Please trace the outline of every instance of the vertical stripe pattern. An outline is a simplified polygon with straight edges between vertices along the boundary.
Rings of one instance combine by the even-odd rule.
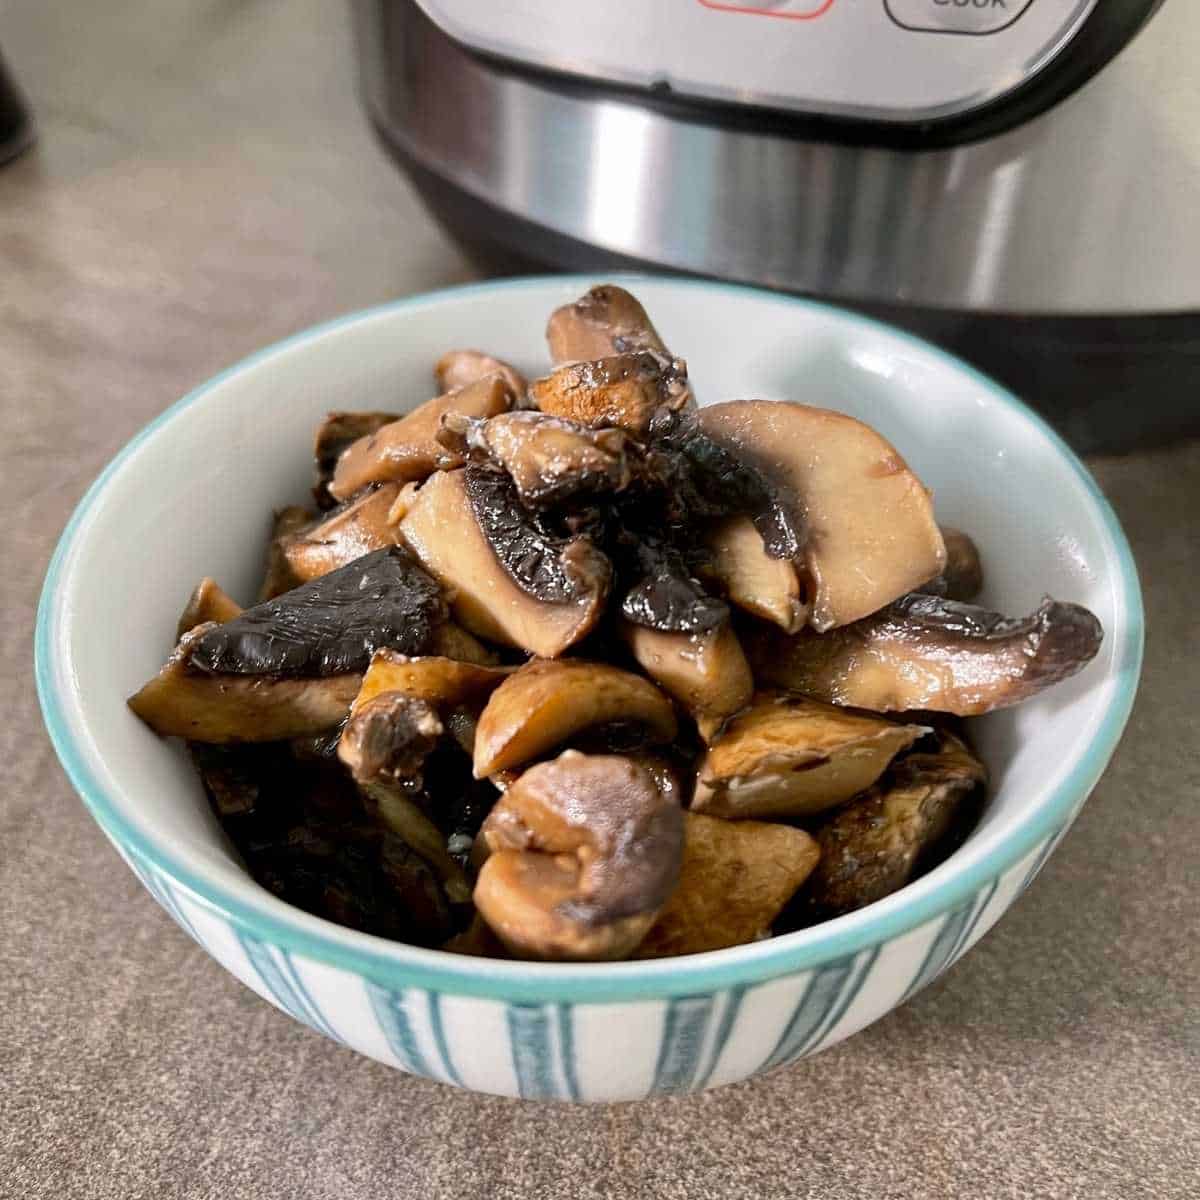
[[[364,981],[369,1004],[391,1052],[403,1070],[413,1074],[430,1077],[431,1073],[419,1048],[408,1006],[407,992],[393,992],[369,981]]]
[[[902,997],[900,1003],[905,1003],[931,982],[949,965],[964,946],[980,915],[990,901],[996,890],[999,880],[993,880],[989,887],[977,895],[967,904],[947,914],[929,948],[921,965]]]
[[[702,1053],[716,1002],[714,995],[675,998],[668,1000],[655,1075],[650,1094],[664,1094],[691,1090],[700,1067]]]
[[[273,948],[240,931],[234,931],[244,951],[248,962],[266,990],[281,1008],[299,1021],[334,1040],[341,1041],[308,993],[287,952],[277,947]]]

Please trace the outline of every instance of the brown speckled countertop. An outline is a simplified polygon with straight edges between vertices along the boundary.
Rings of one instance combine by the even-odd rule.
[[[309,1032],[253,996],[173,927],[116,857],[69,788],[43,733],[30,678],[35,599],[54,540],[89,480],[140,425],[194,384],[258,346],[333,314],[472,275],[372,143],[355,103],[345,7],[334,0],[115,0],[91,5],[0,1],[0,44],[38,109],[40,147],[0,173],[0,460],[6,503],[0,577],[0,673],[8,706],[0,742],[0,1195],[28,1198],[481,1198],[908,1197],[1194,1199],[1200,1179],[1200,738],[1200,628],[1195,595],[1200,576],[1200,445],[1094,464],[1132,539],[1145,581],[1149,626],[1145,681],[1131,727],[1109,774],[1036,884],[974,952],[912,1003],[841,1047],[771,1077],[697,1097],[599,1109],[551,1108],[463,1094],[389,1071]]]

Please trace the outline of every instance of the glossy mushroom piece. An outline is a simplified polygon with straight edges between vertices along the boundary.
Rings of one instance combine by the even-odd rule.
[[[1014,619],[974,606],[915,593],[854,624],[819,636],[807,631],[789,639],[761,628],[747,643],[756,676],[762,682],[796,690],[828,702],[878,711],[928,710],[970,717],[1018,703],[1079,672],[1097,654],[1104,636],[1099,622],[1086,607],[1047,599],[1029,616]]]
[[[440,466],[456,464],[436,439],[444,415],[452,411],[479,418],[493,416],[510,408],[515,398],[511,388],[500,375],[489,375],[460,389],[428,401],[400,419],[353,443],[339,457],[328,489],[331,496],[340,501],[348,499],[372,483],[420,481]]]
[[[525,377],[508,363],[478,350],[461,349],[448,351],[435,363],[434,374],[437,385],[443,394],[461,389],[493,375],[499,375],[511,390],[514,397],[519,400],[525,395],[528,386]]]
[[[282,552],[293,575],[299,583],[320,577],[372,552],[397,543],[397,530],[388,517],[399,492],[399,484],[390,483],[373,488],[329,513],[319,522],[282,541]]]
[[[586,537],[562,537],[546,530],[515,498],[512,485],[505,477],[475,468],[437,473],[422,486],[401,523],[401,536],[424,566],[452,595],[452,609],[463,626],[480,637],[548,658],[559,655],[590,632],[603,611],[611,574],[609,562]]]
[[[604,358],[631,351],[652,350],[665,353],[666,348],[640,302],[628,290],[607,283],[593,288],[578,300],[556,309],[547,323],[546,337],[554,364]]]
[[[682,851],[682,812],[675,802],[663,796],[650,774],[630,760],[619,756],[587,756],[568,749],[555,760],[531,767],[506,791],[484,823],[482,835],[491,851],[479,874],[473,897],[480,915],[509,950],[518,957],[548,960],[599,961],[627,957],[649,930],[677,883]]]
[[[987,770],[961,740],[943,731],[935,751],[910,753],[893,768],[886,780],[846,806],[821,826],[816,835],[822,856],[803,893],[803,906],[810,920],[825,919],[858,909],[890,894],[908,883],[923,854],[945,837],[967,797],[986,782]]]

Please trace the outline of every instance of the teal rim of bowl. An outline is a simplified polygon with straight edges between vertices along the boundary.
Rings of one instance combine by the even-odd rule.
[[[740,285],[645,274],[606,275],[605,279],[635,286],[647,282],[754,297],[834,316],[845,323],[871,328],[943,362],[987,391],[999,405],[1013,411],[1049,441],[1093,498],[1119,564],[1117,611],[1125,617],[1113,658],[1114,695],[1091,742],[1070,774],[981,860],[954,872],[954,855],[933,873],[947,872],[934,889],[913,894],[910,904],[874,905],[814,927],[747,945],[683,958],[599,964],[539,964],[468,957],[414,947],[349,930],[289,906],[263,889],[253,903],[223,890],[180,859],[169,845],[159,845],[124,814],[92,770],[61,703],[59,688],[67,666],[59,659],[54,634],[61,575],[84,521],[109,480],[152,434],[233,376],[285,350],[357,322],[478,293],[553,286],[593,287],[600,276],[578,274],[525,277],[450,287],[370,307],[312,327],[258,351],[206,381],[143,427],[107,465],[76,507],[52,556],[39,602],[35,639],[36,684],[47,730],[68,777],[102,829],[119,846],[185,888],[190,898],[251,936],[384,984],[508,1001],[555,1000],[588,1003],[705,993],[782,976],[892,940],[957,907],[1064,827],[1103,774],[1127,723],[1137,690],[1143,655],[1144,615],[1137,571],[1130,547],[1113,510],[1082,462],[1048,423],[999,384],[947,352],[900,329],[835,306]]]

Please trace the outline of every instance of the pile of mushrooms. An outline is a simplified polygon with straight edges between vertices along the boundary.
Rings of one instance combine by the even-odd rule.
[[[316,434],[314,508],[277,513],[260,600],[244,610],[208,578],[189,599],[167,664],[128,703],[154,731],[186,739],[217,817],[257,880],[288,901],[348,926],[454,952],[551,960],[600,960],[686,954],[728,947],[847,913],[895,892],[960,841],[978,811],[987,777],[960,720],[1024,700],[1083,668],[1099,649],[1102,628],[1086,608],[1050,600],[1015,620],[974,605],[984,581],[978,553],[968,534],[938,526],[930,493],[883,436],[843,413],[759,399],[696,405],[685,362],[667,349],[636,298],[606,285],[553,312],[546,330],[554,367],[532,383],[504,361],[470,349],[448,352],[433,371],[441,394],[405,414],[332,412]]]

